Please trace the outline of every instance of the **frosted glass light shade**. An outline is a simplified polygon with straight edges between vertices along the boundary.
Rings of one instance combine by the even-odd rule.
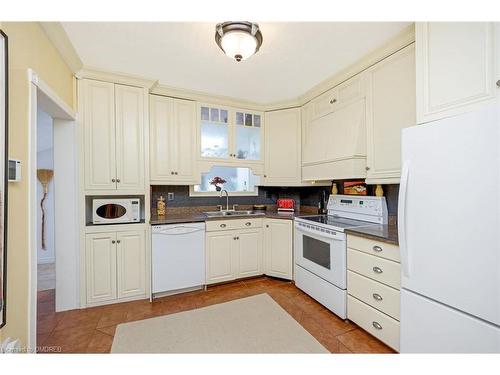
[[[257,39],[250,34],[240,31],[234,31],[226,34],[222,36],[221,41],[221,46],[223,50],[228,57],[236,59],[238,61],[245,60],[251,56],[256,52],[257,44]]]

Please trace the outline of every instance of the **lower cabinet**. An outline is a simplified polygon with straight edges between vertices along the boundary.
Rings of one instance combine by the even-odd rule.
[[[137,231],[94,233],[86,235],[86,292],[88,304],[97,304],[120,299],[129,299],[144,296],[146,292],[146,266],[145,233],[142,229]]]
[[[275,219],[265,219],[264,231],[265,265],[265,274],[271,276],[292,280],[293,258],[293,223],[291,220]]]
[[[224,221],[216,221],[207,223],[206,245],[206,285],[265,274],[271,276],[292,280],[292,261],[293,221],[284,219],[235,219]]]
[[[383,243],[373,240],[354,236],[349,234],[347,238],[347,290],[348,294],[347,307],[347,318],[395,350],[399,352],[400,324],[400,274],[399,249],[397,245]]]

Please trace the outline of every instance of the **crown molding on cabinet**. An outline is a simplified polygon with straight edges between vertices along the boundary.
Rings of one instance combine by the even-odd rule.
[[[158,84],[150,90],[151,94],[156,95],[165,96],[194,101],[228,106],[232,107],[262,111],[267,111],[275,109],[281,109],[300,106],[298,99],[268,104],[259,103],[250,101],[240,100],[230,97],[193,90],[179,88]]]
[[[132,86],[138,87],[142,87],[150,90],[158,84],[158,80],[141,77],[123,73],[104,71],[100,70],[90,67],[85,66],[78,71],[75,75],[77,79],[90,79]]]
[[[415,42],[415,24],[412,24],[388,41],[346,68],[320,83],[302,95],[299,100],[302,106],[316,97],[356,75],[360,73],[403,48]]]
[[[39,22],[40,26],[57,50],[72,72],[75,73],[83,67],[83,63],[78,55],[65,31],[60,22]]]

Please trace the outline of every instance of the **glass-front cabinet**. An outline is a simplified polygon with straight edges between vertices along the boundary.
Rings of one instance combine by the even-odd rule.
[[[263,162],[263,117],[262,113],[252,111],[236,109],[207,104],[199,104],[200,138],[200,159],[205,160],[215,160],[228,162],[239,161],[243,161],[251,163]]]

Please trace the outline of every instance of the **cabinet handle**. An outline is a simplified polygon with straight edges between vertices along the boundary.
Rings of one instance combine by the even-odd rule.
[[[382,274],[383,272],[381,268],[375,266],[374,268],[373,266],[373,271],[378,274]]]
[[[238,240],[239,240],[239,236],[235,238],[237,239]]]
[[[497,80],[496,84],[498,88],[499,86],[500,88],[500,80]]]
[[[382,296],[378,295],[380,294],[374,293],[372,295],[374,299],[378,301],[382,301],[383,300]]]
[[[267,178],[267,175],[264,175],[264,178]]]
[[[225,228],[226,226],[226,224],[220,224],[221,229],[222,228]]]
[[[111,181],[112,181],[113,183],[117,181],[113,178]]]
[[[332,104],[336,103],[337,100],[335,99],[331,99],[330,102],[330,104]]]
[[[116,182],[119,183],[120,183],[120,179],[117,179]]]
[[[233,240],[236,240],[237,238],[238,237],[233,237]]]
[[[370,168],[371,167],[367,166],[365,168],[366,171],[370,170]]]
[[[171,175],[174,175],[174,173],[175,172],[171,171]]]
[[[269,225],[266,225],[266,228],[269,228]]]
[[[380,246],[376,245],[371,248],[376,252],[381,252],[383,250]]]
[[[117,240],[117,243],[120,244],[121,242],[121,240]]]
[[[377,329],[378,330],[382,330],[383,327],[378,322],[374,321],[372,323],[373,327]]]
[[[245,225],[247,226],[251,226],[251,222],[246,222]]]
[[[114,240],[110,241],[113,243],[111,244],[115,244],[116,241]]]

